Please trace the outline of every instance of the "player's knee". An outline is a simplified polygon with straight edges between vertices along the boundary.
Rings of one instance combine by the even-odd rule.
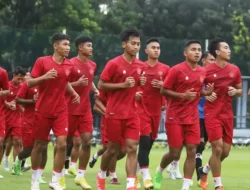
[[[82,148],[85,150],[90,150],[91,146],[91,140],[87,141],[83,141],[82,144]],[[79,146],[80,148],[80,145]]]
[[[66,152],[67,146],[66,142],[64,143],[58,143],[56,146],[56,150],[62,152]]]
[[[176,151],[170,151],[169,154],[172,158],[174,160],[179,160],[180,158],[180,152]]]
[[[224,159],[228,157],[230,152],[229,150],[223,150],[222,155],[222,159]]]
[[[20,146],[21,144],[21,139],[18,137],[13,137],[13,146]]]
[[[220,157],[221,156],[223,151],[223,147],[218,144],[219,145],[213,145],[212,148],[212,152],[215,156]]]

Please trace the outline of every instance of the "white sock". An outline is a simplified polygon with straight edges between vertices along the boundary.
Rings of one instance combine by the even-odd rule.
[[[32,181],[38,181],[39,179],[39,170],[37,169],[38,170],[33,170],[32,168]]]
[[[19,160],[18,156],[16,156],[15,162],[17,165],[20,161],[21,162],[21,160]]]
[[[106,171],[104,171],[100,170],[98,174],[98,175],[101,179],[105,179],[106,177]]]
[[[127,184],[126,189],[130,188],[135,187],[135,177],[127,177]]]
[[[51,182],[53,183],[54,182],[58,182],[59,178],[62,177],[62,172],[59,173],[55,171],[53,171],[52,179]]]
[[[76,168],[76,162],[72,162],[71,160],[70,164],[70,168]]]
[[[5,156],[4,159],[7,160],[10,158],[7,156]]]
[[[93,158],[97,160],[98,158],[98,154],[96,152],[93,157],[95,157]]]
[[[165,169],[160,167],[161,166],[158,166],[157,171],[157,172],[162,174],[163,173]]]
[[[221,177],[213,177],[215,185],[215,187],[217,187],[222,186]]]
[[[147,168],[141,168],[140,170],[142,174],[143,178],[143,181],[145,181],[149,179],[151,179],[150,172],[149,174],[149,169]]]
[[[110,178],[113,179],[113,178],[117,178],[116,172],[114,171],[115,172],[110,172]]]
[[[190,186],[190,185],[192,181],[191,179],[184,178],[182,189],[183,190],[189,190]]]
[[[25,160],[24,167],[28,167],[29,166],[26,159]]]
[[[139,174],[140,170],[140,166],[138,162],[137,161],[137,165],[136,174]]]
[[[65,170],[66,172],[65,168],[63,168],[61,173],[62,173],[63,178],[65,175]]]
[[[208,163],[203,167],[203,173],[208,174],[209,173],[211,169]]]
[[[44,169],[38,169],[38,179],[40,179],[42,177]]]
[[[85,174],[86,170],[87,169],[81,170],[83,169],[78,169],[77,175],[76,178],[79,178],[77,179],[82,178],[83,178]]]

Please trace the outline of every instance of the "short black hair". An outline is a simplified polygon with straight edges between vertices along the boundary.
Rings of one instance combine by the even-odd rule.
[[[19,75],[19,74],[23,76],[27,75],[26,74],[26,70],[23,68],[19,66],[15,68],[13,72],[13,75]]]
[[[128,41],[130,37],[140,37],[140,35],[138,31],[133,29],[127,29],[129,30],[125,30],[120,34],[120,38],[122,42],[127,42]]]
[[[214,39],[216,40],[212,40],[209,45],[208,47],[209,53],[215,57],[216,58],[217,57],[216,50],[219,50],[220,46],[221,41],[222,42],[227,42],[223,39]]]
[[[83,43],[90,42],[92,43],[93,42],[92,38],[88,36],[81,35],[79,36],[75,39],[75,45],[78,50],[78,46]]]
[[[208,57],[210,53],[207,51],[206,51],[202,53],[201,60]]]
[[[51,42],[53,43],[51,44],[57,43],[63,40],[69,40],[70,42],[70,38],[69,35],[61,33],[55,33],[52,37]]]
[[[184,49],[188,48],[190,45],[195,44],[200,44],[201,46],[201,42],[198,40],[191,40],[185,43],[187,44],[184,45]]]
[[[146,45],[150,44],[151,42],[155,42],[160,43],[159,39],[157,38],[151,38],[146,41]]]

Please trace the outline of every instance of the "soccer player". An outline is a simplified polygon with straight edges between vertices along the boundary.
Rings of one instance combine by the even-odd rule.
[[[199,102],[198,108],[199,112],[200,122],[200,143],[198,147],[197,146],[196,157],[196,169],[198,185],[200,182],[200,178],[198,170],[202,165],[202,154],[205,148],[208,138],[205,126],[204,115],[204,109],[205,101],[206,101],[205,97],[202,97]],[[201,58],[202,66],[205,67],[214,62],[215,60],[215,58],[207,51],[203,53]]]
[[[20,174],[21,170],[21,165],[22,161],[29,157],[31,154],[32,149],[34,144],[34,140],[32,132],[33,128],[35,109],[35,104],[37,100],[38,96],[38,88],[36,87],[28,88],[27,82],[23,82],[22,86],[17,94],[16,99],[16,103],[23,106],[24,107],[24,111],[22,119],[22,137],[23,149],[19,154],[16,160],[14,168],[16,174]],[[42,176],[47,160],[47,144],[45,144],[43,148],[41,162],[39,166],[39,175]],[[41,177],[38,182],[41,183],[46,183]],[[29,77],[28,75],[27,80]]]
[[[195,169],[195,157],[197,145],[200,143],[200,133],[198,109],[197,110],[200,95],[210,95],[212,91],[213,85],[209,84],[206,91],[203,88],[204,81],[206,73],[204,68],[203,68],[197,64],[201,57],[201,45],[199,41],[195,40],[189,42],[185,45],[184,54],[186,61],[176,65],[170,69],[161,90],[161,94],[169,97],[168,102],[166,120],[166,126],[169,148],[169,152],[163,156],[159,167],[158,167],[153,181],[155,190],[159,190],[161,186],[162,174],[165,168],[174,160],[179,160],[183,145],[186,147],[187,155],[184,167],[184,180],[182,190],[189,190],[192,179],[192,176]]]
[[[79,95],[81,100],[79,105],[72,104],[72,101],[69,101],[68,105],[69,113],[69,136],[72,137],[77,130],[80,134],[82,146],[80,150],[79,159],[79,165],[77,173],[75,180],[75,184],[79,185],[84,189],[92,189],[85,179],[85,175],[90,155],[91,141],[93,129],[93,118],[92,114],[90,101],[89,96],[91,90],[94,94],[99,95],[99,92],[93,83],[94,75],[96,68],[96,63],[95,63],[89,59],[93,52],[92,39],[88,36],[78,36],[75,41],[75,45],[78,51],[77,57],[72,58],[71,61],[74,66],[72,72],[70,76],[70,80],[76,82],[71,82],[71,84],[75,90]]]
[[[136,154],[139,137],[139,120],[135,98],[135,94],[140,83],[144,85],[146,81],[145,77],[141,76],[144,64],[135,57],[140,48],[140,34],[135,30],[124,30],[121,35],[122,46],[124,50],[124,54],[109,61],[105,67],[100,77],[98,87],[100,90],[109,91],[109,99],[107,103],[105,119],[106,117],[106,129],[108,140],[108,147],[102,157],[100,170],[97,176],[97,190],[105,190],[105,180],[107,171],[111,160],[119,152],[121,144],[120,143],[123,138],[125,139],[127,155],[126,165],[127,179],[127,190],[135,190],[135,178],[136,174],[137,158]]]
[[[233,117],[232,100],[234,96],[242,96],[242,84],[241,75],[240,71],[238,67],[228,62],[230,58],[231,53],[229,45],[222,39],[212,41],[209,45],[209,53],[215,57],[215,62],[211,64],[206,67],[206,71],[207,71],[205,83],[212,83],[216,84],[214,91],[215,94],[207,98],[205,105],[204,111],[205,115],[205,125],[208,135],[208,139],[211,144],[212,150],[212,154],[207,165],[199,169],[200,177],[200,185],[203,190],[207,190],[208,186],[207,181],[207,174],[211,169],[215,185],[215,190],[222,190],[223,186],[221,180],[221,163],[229,154],[231,148],[233,135]]]
[[[4,103],[5,107],[5,111],[6,131],[6,139],[8,139],[9,147],[12,143],[13,147],[13,161],[15,162],[17,156],[21,150],[22,145],[22,141],[21,136],[22,138],[21,131],[21,113],[20,106],[16,104],[15,98],[21,86],[21,84],[24,80],[24,79],[26,72],[23,68],[19,67],[16,67],[13,73],[13,78],[9,83],[10,95],[6,97]],[[19,175],[21,173],[16,173],[13,169],[12,174],[17,174]],[[8,156],[8,152],[6,149],[6,156]],[[8,157],[4,158],[8,161]]]
[[[155,38],[152,38],[147,41],[145,51],[148,56],[148,60],[145,62],[145,66],[143,70],[143,76],[147,77],[146,85],[139,87],[136,97],[138,104],[138,110],[140,121],[140,136],[138,157],[138,161],[143,178],[144,189],[152,189],[153,185],[151,181],[151,177],[149,171],[149,156],[154,140],[157,138],[160,121],[161,111],[163,103],[162,100],[163,99],[160,93],[160,90],[163,84],[163,82],[170,68],[170,67],[164,64],[159,62],[160,50],[160,44],[159,40]]]
[[[0,67],[0,163],[1,163],[3,155],[3,147],[5,136],[5,123],[4,106],[3,100],[2,98],[9,95],[9,84],[7,71]],[[4,177],[0,175],[0,179]]]
[[[70,49],[70,37],[66,34],[56,33],[52,38],[52,42],[54,50],[54,54],[51,56],[45,56],[37,59],[31,73],[31,77],[28,81],[28,87],[31,88],[38,85],[39,95],[36,103],[35,112],[35,117],[33,127],[33,133],[35,141],[31,155],[32,169],[32,177],[31,190],[40,190],[39,183],[40,173],[39,169],[42,157],[43,147],[47,146],[47,141],[51,128],[56,138],[56,144],[54,154],[53,175],[49,187],[55,190],[62,190],[63,188],[59,181],[63,180],[62,175],[62,171],[66,155],[66,143],[68,132],[68,116],[67,103],[65,99],[65,95],[66,91],[74,97],[72,101],[76,104],[79,103],[80,99],[78,94],[74,90],[68,81],[69,81],[69,76],[72,70],[72,64],[66,57],[68,56]]]

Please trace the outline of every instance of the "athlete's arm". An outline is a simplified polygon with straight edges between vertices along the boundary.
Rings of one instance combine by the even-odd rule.
[[[104,113],[96,104],[93,106],[93,110],[97,113],[102,114],[100,115],[105,115],[105,111]]]
[[[51,79],[55,79],[57,76],[57,71],[54,69],[52,69],[45,74],[39,77],[35,78],[30,77],[27,82],[29,88],[31,88],[38,85],[47,80]]]
[[[73,88],[71,84],[68,82],[66,86],[66,90],[70,95],[74,97],[73,99],[73,103],[75,104],[79,104],[80,102],[80,97]]]
[[[95,99],[95,104],[101,111],[101,112],[105,113],[106,112],[106,108],[98,97]]]
[[[188,90],[184,93],[181,93],[175,92],[172,90],[164,88],[161,88],[161,95],[172,98],[173,99],[183,99],[192,100],[196,98],[197,92],[192,91],[194,90],[193,88]]]
[[[236,84],[235,87],[230,86],[229,88],[228,86],[228,95],[231,96],[235,96],[239,97],[242,96],[242,83],[238,84]]]
[[[0,93],[0,97],[7,96],[11,93],[10,92],[9,90],[1,90]]]
[[[36,100],[34,99],[25,99],[16,97],[16,103],[17,103],[21,105],[26,105],[35,104]]]
[[[133,78],[134,77],[127,77],[125,81],[126,82],[120,83],[112,83],[106,82],[101,79],[99,80],[98,85],[98,89],[106,91],[109,91],[121,89],[133,87],[135,86],[135,82]]]

